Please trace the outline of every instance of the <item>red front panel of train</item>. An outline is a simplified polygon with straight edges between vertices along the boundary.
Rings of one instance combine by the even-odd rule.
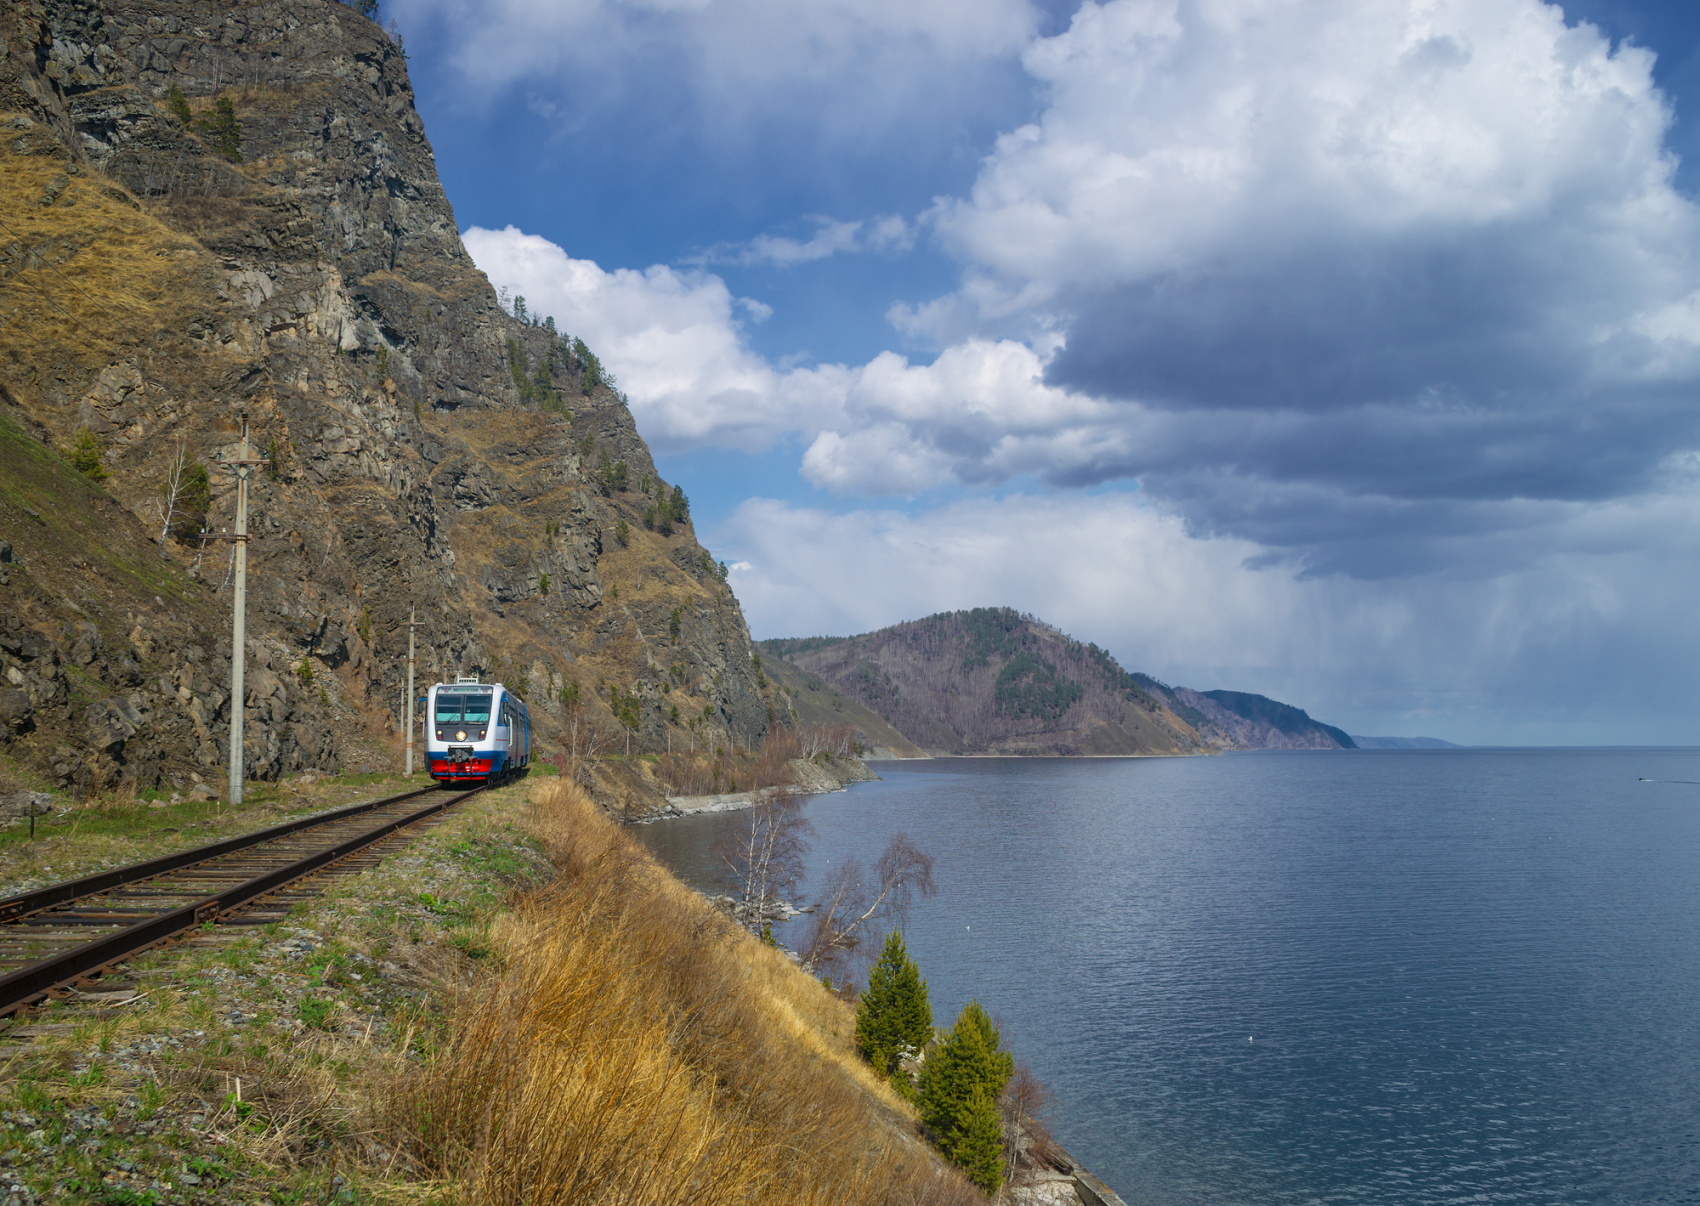
[[[430,774],[434,777],[487,777],[491,772],[493,759],[489,758],[465,760],[451,763],[448,759],[435,759],[431,759]]]

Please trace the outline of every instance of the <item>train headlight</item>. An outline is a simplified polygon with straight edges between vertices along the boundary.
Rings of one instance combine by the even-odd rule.
[[[456,736],[456,740],[466,740],[466,735],[465,731],[457,731]]]
[[[443,735],[443,731],[440,729],[435,730],[435,734],[438,739],[441,739]]]
[[[484,739],[486,735],[486,729],[480,729],[478,735],[479,739]]]

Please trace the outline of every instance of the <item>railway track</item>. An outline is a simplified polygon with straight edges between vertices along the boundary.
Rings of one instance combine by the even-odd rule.
[[[295,901],[280,890],[354,856],[402,829],[437,814],[484,789],[449,793],[434,787],[330,811],[144,862],[0,899],[0,1017],[116,962],[211,922],[230,924],[260,924],[279,919]],[[253,909],[264,898],[273,909]]]

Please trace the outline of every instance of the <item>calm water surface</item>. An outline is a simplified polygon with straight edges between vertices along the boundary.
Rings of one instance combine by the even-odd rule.
[[[959,760],[875,764],[884,781],[812,800],[814,884],[847,852],[871,862],[891,834],[905,830],[936,858],[941,895],[917,909],[907,935],[942,1025],[973,995],[1002,1018],[1005,1040],[1058,1094],[1053,1128],[1063,1143],[1133,1203],[1700,1203],[1700,786],[1637,782],[1638,777],[1700,781],[1700,750],[1472,751],[1238,754],[1213,758],[1116,760]],[[635,831],[669,864],[699,886],[715,880],[711,838],[742,813],[658,823]]]

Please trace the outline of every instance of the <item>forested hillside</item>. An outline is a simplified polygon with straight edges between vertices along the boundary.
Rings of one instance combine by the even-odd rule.
[[[990,752],[1014,754],[1109,754],[1197,752],[1208,747],[1195,729],[1096,646],[1082,644],[1035,619],[1004,608],[940,614],[855,637],[766,641],[761,648],[771,657],[780,657],[874,712],[919,747],[949,753]]]
[[[1105,649],[1073,640],[1048,624],[1004,607],[939,614],[859,636],[776,639],[760,643],[771,665],[776,658],[876,714],[915,745],[940,753],[1061,754],[1141,754],[1289,748],[1353,748],[1352,739],[1339,729],[1315,721],[1298,708],[1259,695],[1223,690],[1199,692],[1125,670]]]

